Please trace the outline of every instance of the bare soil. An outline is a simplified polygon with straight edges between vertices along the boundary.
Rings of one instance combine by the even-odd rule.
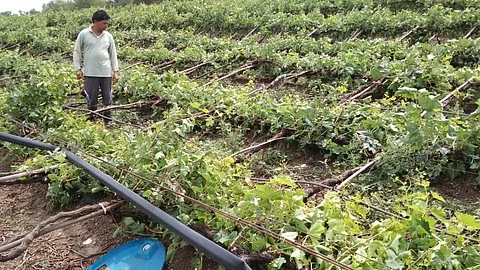
[[[443,196],[450,201],[456,202],[469,205],[477,205],[480,201],[480,190],[477,186],[476,179],[478,175],[475,173],[470,173],[468,172],[453,179],[447,178],[442,178],[431,182],[431,187],[438,192]]]
[[[96,218],[78,223],[66,228],[55,231],[35,239],[24,254],[12,261],[0,263],[0,269],[85,269],[96,259],[109,250],[124,242],[128,241],[130,237],[113,238],[113,231],[117,228],[110,216],[100,216]],[[18,235],[29,232],[40,222],[57,213],[48,203],[46,195],[47,185],[39,183],[32,184],[11,186],[0,186],[0,233],[2,242],[13,238]],[[88,240],[92,243],[84,244]]]

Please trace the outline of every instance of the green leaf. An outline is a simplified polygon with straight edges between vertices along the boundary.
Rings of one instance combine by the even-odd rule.
[[[467,251],[465,263],[465,266],[469,269],[473,269],[478,268],[478,267],[480,264],[480,255],[478,251],[473,247],[467,247],[466,251]]]
[[[252,241],[252,250],[258,252],[262,251],[266,246],[267,243],[265,239],[261,237],[258,237]]]
[[[458,212],[455,212],[455,215],[461,224],[462,223],[465,227],[466,225],[467,229],[472,230],[480,229],[480,222],[476,221],[474,216],[471,215]]]
[[[142,197],[147,198],[148,198],[152,195],[152,191],[149,189],[147,190],[146,190],[142,193]]]
[[[96,193],[104,190],[104,188],[102,187],[95,187],[91,189],[92,194],[93,193]]]
[[[285,185],[291,187],[295,187],[296,185],[295,181],[292,180],[290,176],[282,174],[280,175],[276,175],[272,181],[272,183],[276,183],[281,185]]]
[[[399,130],[396,125],[392,124],[390,124],[389,127],[392,131],[397,132],[399,132]]]
[[[373,256],[379,256],[376,254],[382,254],[385,249],[385,244],[379,241],[375,240],[369,244],[368,247],[368,256],[372,257]]]
[[[282,257],[278,258],[277,258],[270,263],[269,266],[272,267],[276,268],[277,269],[281,269],[282,265],[286,263],[286,259]]]
[[[122,232],[122,227],[117,227],[117,228],[112,235],[114,238],[118,237]]]
[[[388,259],[385,264],[387,264],[385,265],[391,269],[403,269],[404,267],[404,266],[403,262],[397,259]]]
[[[165,154],[162,152],[157,152],[155,155],[155,159],[157,160],[165,158]]]
[[[372,76],[373,80],[377,80],[381,78],[382,74],[377,68],[373,68],[370,72],[371,76]]]
[[[222,230],[220,234],[219,232],[220,237],[218,237],[216,236],[215,240],[223,244],[228,243],[228,244],[232,242],[234,242],[233,241],[237,235],[238,234],[237,231],[234,231],[230,233],[227,232]]]
[[[296,209],[294,214],[294,218],[300,221],[302,221],[306,220],[307,216],[304,214],[304,210],[303,208],[299,208],[297,209]]]
[[[395,95],[410,99],[414,99],[418,91],[416,88],[405,87],[401,87],[396,91]]]
[[[442,196],[437,193],[433,191],[430,191],[431,194],[433,198],[440,201],[444,203],[446,203],[445,199]]]
[[[477,105],[478,105],[475,111],[470,114],[469,117],[471,117],[475,116],[480,115],[480,99],[479,98],[476,102]]]
[[[401,237],[402,239],[402,235],[396,235],[396,237],[395,237],[390,245],[390,247],[394,252],[398,254],[399,250],[400,242]]]
[[[310,228],[308,233],[311,237],[320,238],[325,231],[324,223],[323,220],[317,220]]]
[[[123,219],[123,223],[127,226],[130,226],[135,223],[134,219],[131,217],[126,217]]]
[[[289,240],[294,241],[295,241],[296,237],[298,236],[298,232],[285,232],[281,234],[281,236]]]
[[[298,249],[295,249],[290,256],[293,258],[301,259],[305,257],[305,253],[302,251]]]
[[[442,107],[441,103],[440,102],[437,98],[429,95],[421,95],[418,100],[419,104],[424,110],[428,111],[432,111],[436,109],[441,109]]]
[[[212,127],[214,124],[215,123],[213,119],[209,117],[209,118],[206,119],[205,122],[206,127]]]

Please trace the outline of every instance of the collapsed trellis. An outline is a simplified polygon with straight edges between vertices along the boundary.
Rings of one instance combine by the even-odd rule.
[[[331,184],[337,184],[344,180],[348,179],[350,177],[360,170],[360,167],[356,167],[358,168],[351,169],[335,177],[325,180]],[[371,88],[374,88],[370,85],[363,88],[361,93],[360,93],[359,97],[360,99],[363,94],[368,94]],[[279,81],[279,77],[278,77],[273,81],[266,87],[261,90],[266,89],[274,87]],[[251,154],[257,151],[261,147],[255,146],[241,154],[245,154],[245,152],[249,152]],[[271,139],[272,140],[267,141],[265,145],[270,145],[273,141],[272,139],[276,139],[280,140],[281,136],[277,138],[278,134],[275,137]],[[198,67],[196,66],[191,69],[187,69],[184,73],[188,73],[193,70]],[[170,67],[172,63],[165,65],[165,67]],[[356,38],[361,32],[360,30],[357,36],[353,36],[352,38]],[[234,72],[235,74],[242,71],[244,70],[239,70],[238,72]],[[231,75],[229,76],[233,76],[234,74],[230,73]],[[217,81],[220,79],[216,80],[210,82]],[[407,34],[409,34],[413,31],[411,31]],[[472,28],[471,32],[474,30]],[[246,66],[248,67],[246,68],[252,68],[250,67]],[[400,38],[403,39],[404,37]],[[368,89],[368,91],[365,90]],[[256,29],[252,30],[253,31]],[[248,151],[251,150],[253,151]]]
[[[9,260],[17,256],[23,252],[31,241],[37,236],[41,234],[40,233],[49,223],[54,222],[61,218],[70,217],[76,214],[82,213],[87,210],[80,209],[77,211],[72,211],[75,213],[60,213],[60,214],[50,218],[40,224],[29,234],[25,236],[20,242],[20,246],[10,253],[6,255],[1,255],[0,260]],[[339,184],[335,189],[340,189],[359,174],[373,166],[378,161],[378,157],[363,166],[351,169],[335,177],[326,180],[320,183],[327,185],[328,184],[332,185]],[[471,78],[464,84],[456,89],[450,94],[442,100],[442,104],[447,103],[450,98],[455,93],[466,88],[475,80]],[[285,130],[282,130],[282,132],[278,134],[272,139],[266,142],[265,146],[277,140],[283,139],[285,134]],[[322,188],[314,187],[306,190],[306,199],[312,196]],[[260,146],[255,146],[245,150],[240,151],[234,154],[251,153],[257,151],[262,145]],[[268,231],[260,227],[255,229],[257,229],[269,235],[273,236],[276,234]],[[315,256],[319,256],[316,254],[305,247],[304,250]],[[246,221],[242,225],[255,227],[254,225]],[[31,174],[31,172],[22,172],[21,174]],[[266,256],[268,260],[272,256]],[[288,239],[280,239],[285,241]],[[2,177],[9,177],[8,175]],[[2,249],[0,245],[0,252]],[[295,244],[294,242],[289,244]]]

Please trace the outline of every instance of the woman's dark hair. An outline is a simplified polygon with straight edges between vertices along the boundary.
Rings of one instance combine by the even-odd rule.
[[[93,14],[92,19],[92,24],[96,19],[96,21],[109,20],[110,18],[106,11],[102,10],[98,10]]]

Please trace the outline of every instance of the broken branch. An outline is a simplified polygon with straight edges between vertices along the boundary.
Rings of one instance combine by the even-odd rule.
[[[372,166],[378,161],[379,157],[378,157],[364,165],[345,171],[339,175],[323,180],[320,183],[324,185],[333,187],[338,184],[340,185],[334,188],[336,189],[343,188],[345,185],[361,173]],[[304,199],[305,201],[311,197],[325,188],[321,186],[316,186],[314,187],[310,187],[305,189],[305,193],[306,195]]]
[[[442,105],[442,107],[448,105],[448,104],[451,100],[452,96],[459,92],[469,88],[473,83],[475,80],[475,78],[474,77],[470,77],[466,82],[459,86],[449,94],[440,101]]]
[[[343,96],[340,101],[340,105],[341,104],[347,103],[355,99],[361,99],[366,97],[372,94],[379,86],[384,84],[386,80],[387,79],[383,78],[382,79],[378,81],[374,81],[368,85],[361,86],[356,90],[354,92],[348,93]]]
[[[258,65],[259,63],[259,61],[258,60],[254,60],[249,62],[237,69],[231,72],[226,75],[219,78],[211,81],[205,84],[204,86],[207,86],[213,83],[230,77],[239,73],[243,71],[254,67]]]
[[[260,87],[253,91],[248,94],[248,95],[252,95],[260,92],[264,90],[269,89],[281,84],[285,81],[299,77],[312,71],[313,70],[308,70],[300,72],[296,73],[284,74],[278,76],[270,83],[265,87]]]
[[[254,32],[259,28],[259,24],[258,26],[254,27],[248,34],[241,39],[241,41],[245,40],[247,38]]]
[[[337,190],[341,189],[347,184],[351,181],[357,176],[361,173],[363,172],[374,165],[380,158],[380,155],[373,160],[369,162],[360,168],[356,171],[350,176],[341,183],[335,188]]]
[[[197,65],[193,67],[191,67],[187,69],[180,71],[175,74],[176,75],[183,73],[187,75],[191,73],[197,69],[205,65],[210,64],[210,62],[204,62],[202,63]]]
[[[0,255],[0,262],[12,260],[21,255],[28,247],[33,240],[42,234],[39,233],[43,232],[43,234],[48,233],[50,229],[54,228],[58,229],[61,224],[56,224],[50,225],[60,219],[76,217],[82,216],[82,215],[91,217],[94,215],[90,215],[94,211],[102,213],[106,213],[108,209],[112,209],[116,207],[120,206],[121,202],[107,202],[107,203],[92,205],[85,206],[79,209],[73,211],[67,212],[61,212],[55,215],[50,217],[39,224],[29,233],[24,236],[20,239],[8,244],[0,246],[0,252],[8,250],[16,246],[18,246],[6,255]],[[61,225],[65,226],[73,224],[67,221]],[[109,206],[103,206],[103,204],[107,205]],[[98,210],[99,207],[102,210]]]
[[[276,135],[270,139],[262,143],[241,150],[230,155],[230,157],[233,157],[242,154],[252,154],[257,152],[265,148],[272,143],[276,141],[282,140],[286,138],[285,135],[287,134],[287,130],[282,128],[281,132]],[[242,160],[241,158],[236,161],[239,162],[243,160],[243,158]]]
[[[469,32],[463,37],[466,39],[470,37],[476,29],[478,25],[476,25],[469,30]]]
[[[27,176],[31,176],[37,174],[43,173],[49,170],[51,170],[59,167],[60,166],[66,164],[64,163],[60,164],[59,164],[44,168],[37,169],[33,170],[28,170],[20,172],[16,172],[2,177],[0,177],[0,184],[6,182],[13,180],[16,180],[23,177]]]
[[[399,41],[403,41],[405,39],[420,27],[418,26],[416,26],[416,27],[409,31],[400,38]]]

